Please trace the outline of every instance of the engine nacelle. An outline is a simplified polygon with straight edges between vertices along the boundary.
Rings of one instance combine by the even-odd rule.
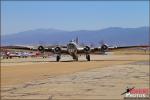
[[[54,53],[58,54],[61,53],[61,48],[59,47],[55,47],[54,49]]]
[[[101,46],[101,51],[105,52],[106,51],[108,50],[108,46],[104,44]]]
[[[44,53],[45,49],[43,46],[39,46],[38,49],[41,53]]]
[[[91,49],[90,48],[89,46],[85,46],[84,48],[84,52],[87,53],[89,53]]]

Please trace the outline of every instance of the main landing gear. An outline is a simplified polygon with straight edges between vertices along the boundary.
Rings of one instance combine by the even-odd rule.
[[[90,61],[90,55],[88,54],[86,54],[86,57],[87,61]]]
[[[61,55],[57,55],[56,57],[56,61],[59,62],[61,58]]]

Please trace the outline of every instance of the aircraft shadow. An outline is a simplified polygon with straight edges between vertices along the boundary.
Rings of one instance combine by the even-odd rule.
[[[117,60],[90,60],[92,61],[82,60],[76,61],[72,60],[60,61],[59,62],[98,62],[111,61],[118,61],[116,62],[121,61],[136,61],[134,60],[121,60],[115,59]],[[46,63],[52,62],[56,62],[58,61],[23,61],[19,62],[1,62],[4,63],[21,63],[30,62],[34,63],[41,62],[48,62]]]
[[[59,61],[62,62],[96,62],[109,61],[118,61],[116,62],[121,61],[136,61],[134,60],[90,60],[92,61],[82,60],[76,61],[72,60],[68,60],[66,61]],[[58,62],[56,61],[48,61],[51,62]]]

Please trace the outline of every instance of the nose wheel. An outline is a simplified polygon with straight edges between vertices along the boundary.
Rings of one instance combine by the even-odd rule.
[[[88,53],[86,56],[87,61],[90,61],[90,55]]]

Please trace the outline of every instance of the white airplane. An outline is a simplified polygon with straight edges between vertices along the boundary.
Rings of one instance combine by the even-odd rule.
[[[47,52],[51,52],[57,55],[56,57],[56,61],[59,62],[61,58],[62,53],[63,54],[67,54],[71,55],[74,60],[78,61],[78,55],[85,54],[83,55],[87,55],[86,56],[87,61],[90,61],[90,54],[96,53],[95,54],[102,52],[106,52],[108,50],[108,46],[105,44],[101,45],[101,47],[94,48],[90,48],[89,46],[82,47],[80,46],[75,42],[71,42],[73,41],[69,42],[66,46],[61,47],[59,46],[53,47],[55,48],[50,48],[42,46],[42,45],[38,47],[38,50],[42,53]]]

